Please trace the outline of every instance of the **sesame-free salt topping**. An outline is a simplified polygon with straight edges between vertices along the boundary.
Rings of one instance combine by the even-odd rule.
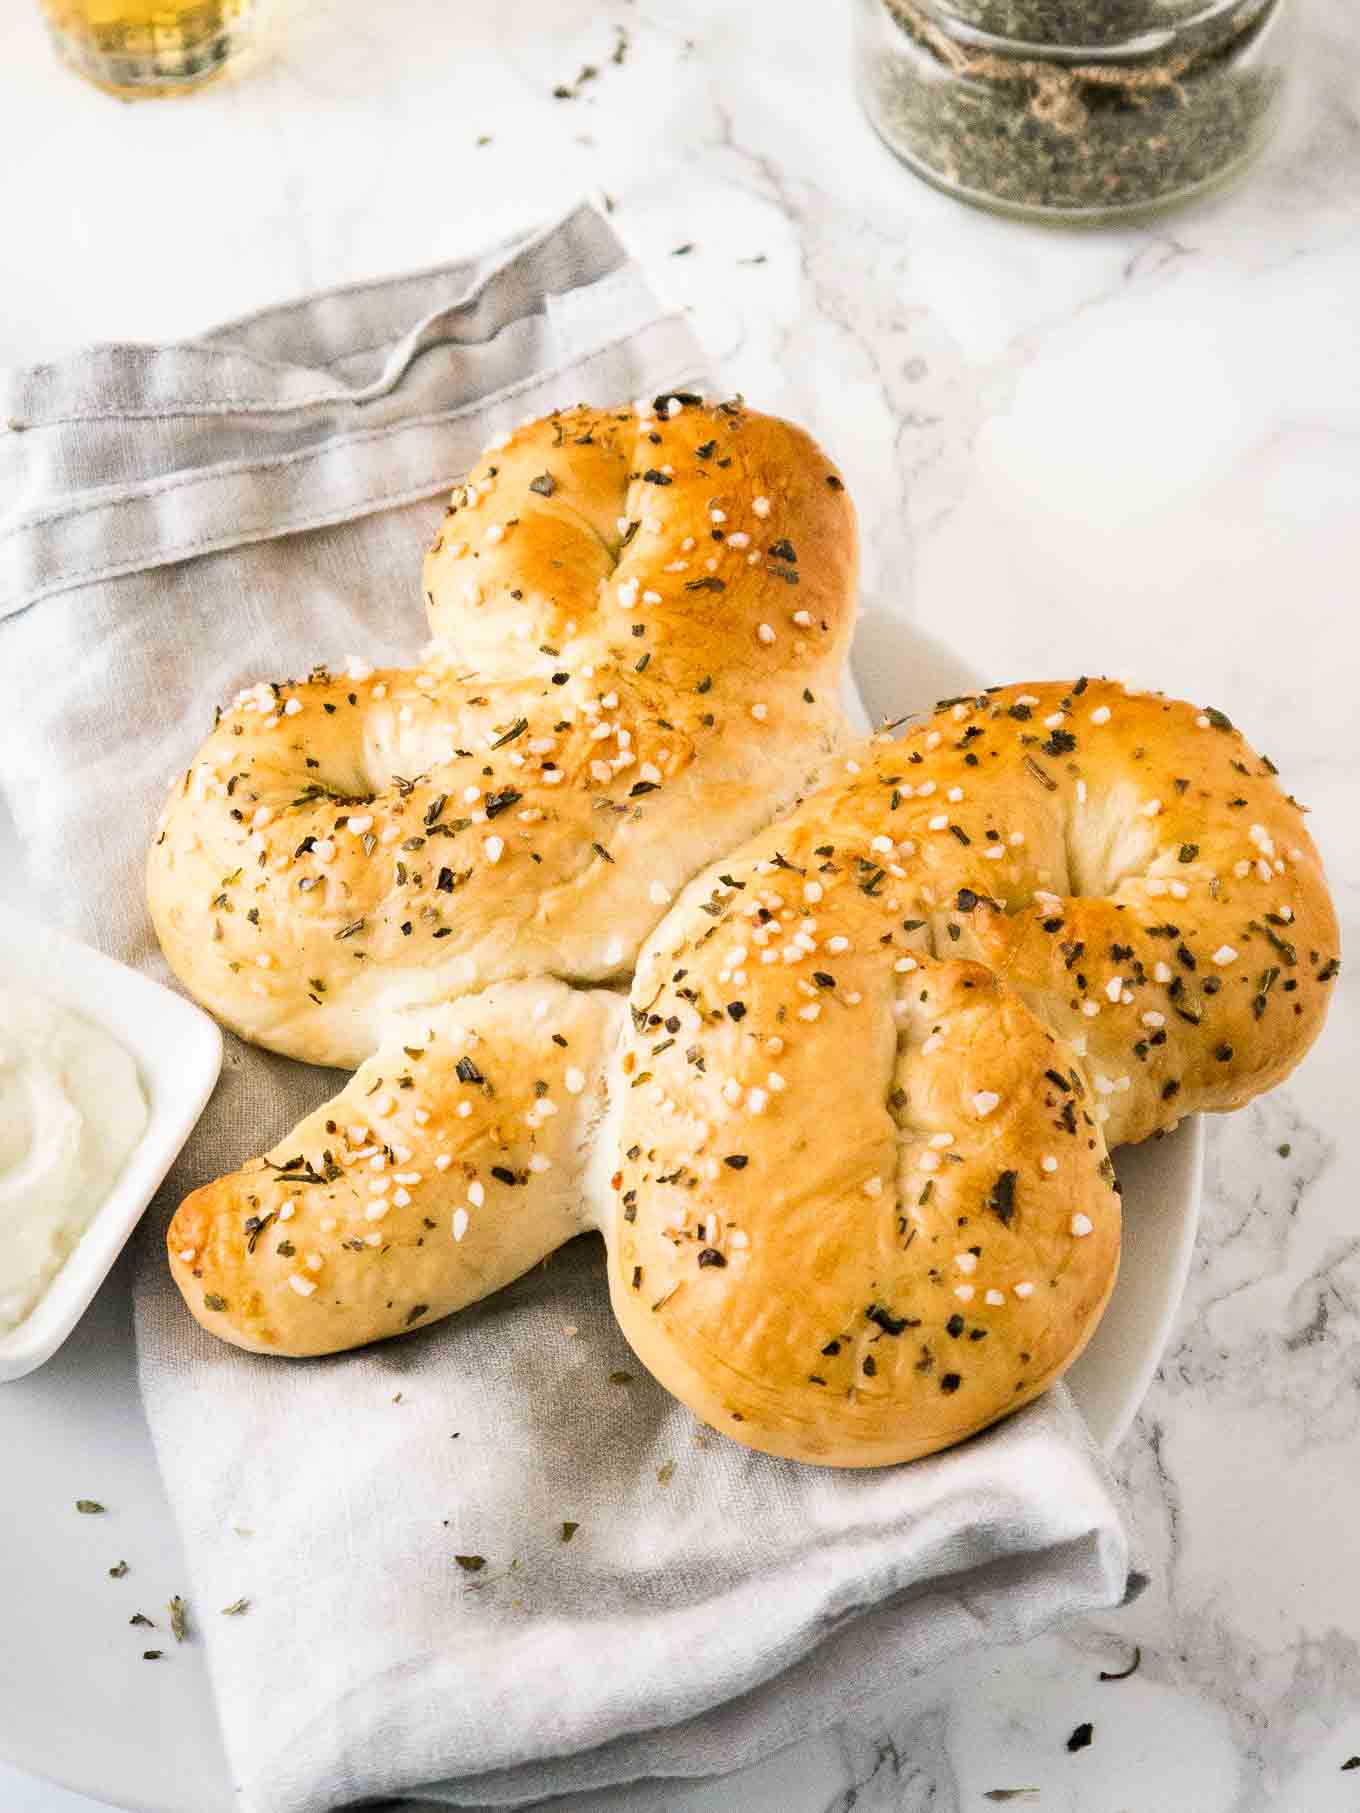
[[[1090,1234],[1093,1230],[1094,1225],[1091,1219],[1083,1213],[1078,1212],[1071,1217],[1070,1230],[1074,1237],[1084,1237]]]

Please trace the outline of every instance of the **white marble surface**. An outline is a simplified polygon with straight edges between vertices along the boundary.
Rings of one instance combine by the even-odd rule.
[[[1351,0],[1306,0],[1302,77],[1285,134],[1243,187],[1150,229],[1065,235],[1003,224],[956,207],[899,170],[859,118],[848,88],[845,8],[807,0],[729,7],[712,0],[505,0],[497,8],[450,7],[445,0],[259,0],[267,31],[256,63],[212,93],[173,106],[125,108],[83,88],[49,61],[33,6],[12,0],[0,25],[0,361],[32,361],[93,338],[170,336],[313,286],[426,263],[548,214],[590,187],[609,192],[621,227],[695,319],[735,388],[808,421],[846,468],[868,531],[860,674],[871,708],[894,709],[875,683],[891,591],[919,626],[922,693],[970,682],[1102,670],[1225,706],[1311,805],[1350,936],[1357,934],[1355,703],[1360,654],[1353,600],[1360,553],[1360,21]],[[1288,1088],[1214,1130],[1201,1248],[1177,1335],[1120,1463],[1152,1585],[1133,1608],[1015,1652],[956,1666],[908,1698],[852,1711],[833,1732],[728,1782],[598,1797],[589,1813],[972,1813],[990,1788],[1031,1787],[1045,1813],[1321,1813],[1360,1807],[1360,1775],[1340,1768],[1360,1747],[1360,1237],[1354,1232],[1360,1149],[1351,1139],[1360,1038],[1356,988],[1343,972],[1329,1029]],[[93,1804],[0,1770],[0,1804],[13,1813],[74,1813]],[[550,94],[589,60],[603,72],[569,103]],[[1134,1680],[1099,1683],[1138,1643],[1144,1660]],[[1089,1718],[1095,1742],[1069,1757],[1066,1736]]]

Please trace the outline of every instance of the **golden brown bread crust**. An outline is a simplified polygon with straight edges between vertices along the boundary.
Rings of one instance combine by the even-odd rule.
[[[337,1097],[301,1122],[266,1156],[193,1192],[178,1208],[166,1236],[170,1268],[187,1304],[205,1328],[243,1348],[298,1357],[329,1353],[426,1325],[502,1287],[586,1226],[584,1171],[602,1107],[599,1079],[624,1009],[619,997],[546,979],[497,985],[480,995],[412,1014],[359,1070]]]
[[[330,1062],[367,1058],[348,1087],[268,1156],[186,1199],[169,1230],[170,1266],[196,1317],[229,1342],[282,1354],[324,1354],[426,1325],[501,1286],[585,1226],[604,1231],[615,1312],[642,1361],[695,1412],[751,1447],[822,1464],[863,1467],[909,1459],[961,1439],[1042,1392],[1086,1344],[1116,1279],[1120,1213],[1108,1148],[1171,1127],[1184,1113],[1235,1107],[1288,1073],[1317,1034],[1336,967],[1337,925],[1302,813],[1223,715],[1098,681],[1010,687],[946,703],[924,722],[832,762],[817,793],[730,853],[751,825],[768,821],[836,727],[830,696],[850,617],[850,525],[820,455],[779,425],[685,408],[651,425],[620,416],[564,417],[495,453],[430,559],[431,616],[445,651],[422,679],[314,679],[228,717],[170,805],[150,874],[158,927],[182,976],[251,1037]],[[642,603],[648,641],[590,598],[644,537],[657,544],[648,573],[698,559],[703,515],[728,580]],[[620,551],[602,514],[621,480],[677,497]],[[571,713],[516,674],[546,636]],[[298,764],[342,793],[396,775],[372,802],[305,796]],[[475,753],[444,759],[420,715],[438,712]],[[734,509],[773,531],[760,550],[732,546]],[[636,961],[629,1014],[619,994],[579,985],[626,972]],[[771,586],[812,619],[773,626]],[[716,471],[739,474],[741,501],[711,489]],[[662,464],[639,475],[637,434]],[[633,642],[657,657],[626,676]]]
[[[447,999],[513,976],[553,973],[584,982],[629,976],[640,943],[690,876],[790,802],[844,731],[836,697],[855,607],[856,536],[852,509],[835,469],[800,429],[737,407],[680,403],[653,416],[576,409],[528,425],[488,454],[460,490],[426,562],[425,587],[434,642],[420,670],[315,670],[310,680],[252,688],[224,715],[170,796],[148,862],[149,907],[165,954],[186,988],[243,1038],[302,1060],[351,1067],[374,1051],[394,1010]]]
[[[843,901],[831,915],[851,949],[833,959],[816,1002],[802,994],[807,971],[780,965],[751,971],[740,991],[747,1013],[735,1024],[721,1007],[733,994],[714,951],[685,940],[674,952],[685,979],[661,990],[650,1012],[700,1016],[659,1059],[634,1050],[659,1081],[624,1112],[619,1221],[609,1272],[615,1313],[631,1345],[659,1380],[713,1426],[767,1452],[834,1466],[900,1463],[957,1441],[1035,1397],[1074,1359],[1092,1333],[1117,1275],[1121,1219],[1105,1144],[1087,1114],[1086,1086],[1070,1054],[994,976],[974,964],[921,957],[908,975],[895,970],[906,942],[878,943],[885,916]],[[702,1074],[686,1069],[696,1044],[705,1062]],[[822,1008],[815,1024],[798,1018],[808,1004]],[[686,1103],[688,1111],[666,1116],[666,1101]]]
[[[1185,1113],[1234,1107],[1285,1075],[1317,1035],[1335,962],[1337,926],[1301,812],[1221,713],[1086,681],[1007,688],[948,704],[897,742],[875,741],[783,821],[697,879],[645,948],[633,988],[634,1026],[624,1048],[618,1224],[609,1269],[616,1315],[638,1353],[666,1385],[713,1425],[765,1451],[842,1466],[904,1460],[955,1441],[1038,1394],[1084,1347],[1115,1281],[1120,1225],[1107,1146],[1171,1127]]]
[[[748,1445],[811,1462],[859,1466],[901,1461],[957,1441],[1035,1396],[1074,1360],[1096,1325],[1118,1269],[1119,1214],[1107,1144],[1171,1126],[1182,1113],[1232,1105],[1279,1078],[1316,1036],[1335,964],[1336,923],[1299,809],[1221,715],[1094,682],[1009,688],[947,706],[896,742],[871,742],[793,813],[694,881],[641,954],[626,1030],[618,997],[549,981],[504,985],[433,1011],[389,1040],[342,1094],[275,1149],[273,1173],[253,1166],[190,1197],[170,1230],[171,1265],[198,1319],[228,1340],[290,1354],[325,1352],[421,1326],[498,1287],[585,1225],[604,1229],[617,1317],[641,1360],[694,1411]],[[385,1176],[393,1205],[375,1229],[366,1216]]]

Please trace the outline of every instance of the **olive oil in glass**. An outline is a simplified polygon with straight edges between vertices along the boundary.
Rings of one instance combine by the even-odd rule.
[[[127,99],[189,93],[219,75],[248,39],[254,0],[41,0],[52,35],[62,57],[76,71],[106,91]]]

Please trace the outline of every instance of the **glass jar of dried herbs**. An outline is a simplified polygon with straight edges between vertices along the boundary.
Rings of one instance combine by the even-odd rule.
[[[1155,210],[1213,187],[1243,166],[1267,140],[1278,115],[1292,58],[1295,0],[857,0],[857,76],[861,97],[874,126],[893,151],[924,177],[962,199],[1025,218],[1097,222]]]

